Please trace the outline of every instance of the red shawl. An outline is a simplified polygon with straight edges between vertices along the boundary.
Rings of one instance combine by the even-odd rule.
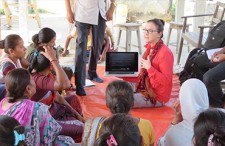
[[[136,91],[142,93],[146,99],[151,99],[149,100],[153,103],[156,103],[156,100],[157,96],[154,91],[150,83],[150,80],[149,79],[147,70],[143,68],[142,67],[138,76],[138,81],[136,85]],[[159,41],[158,41],[154,47],[155,48],[148,47],[146,51],[144,53],[142,57],[143,59],[147,59],[150,53],[150,59],[151,63],[152,61],[160,48],[162,47],[163,43],[163,41],[161,40]]]

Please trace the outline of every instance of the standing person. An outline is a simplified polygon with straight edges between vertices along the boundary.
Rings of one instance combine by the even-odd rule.
[[[111,2],[109,9],[107,10],[106,0],[76,0],[75,5],[75,14],[72,13],[71,7],[70,0],[65,0],[66,7],[67,13],[67,18],[69,22],[70,23],[74,23],[76,20],[76,25],[78,33],[78,36],[76,42],[75,68],[75,75],[76,93],[81,96],[85,96],[87,94],[86,93],[83,87],[85,85],[86,71],[86,53],[88,33],[89,29],[92,28],[92,37],[93,47],[91,50],[89,61],[88,70],[88,77],[89,79],[100,83],[104,81],[102,79],[98,77],[97,72],[96,74],[97,63],[99,59],[100,50],[101,50],[104,38],[104,34],[106,25],[105,21],[108,20],[112,20],[113,13],[115,8],[115,0],[110,0]]]
[[[134,107],[156,107],[161,106],[165,103],[169,101],[170,96],[172,88],[173,65],[174,60],[173,55],[170,49],[164,44],[162,39],[163,35],[164,25],[164,21],[160,19],[151,19],[153,20],[148,20],[143,30],[144,32],[144,38],[147,44],[145,45],[146,49],[142,57],[141,62],[141,69],[138,77],[138,81],[136,84],[136,90],[137,94],[134,95]]]

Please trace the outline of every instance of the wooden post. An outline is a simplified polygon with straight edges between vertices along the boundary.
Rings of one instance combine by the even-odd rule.
[[[185,2],[185,0],[176,0],[176,7],[175,18],[175,22],[179,22],[183,23],[183,19],[180,17],[184,16]]]
[[[205,12],[206,6],[206,0],[195,0],[195,2],[194,15],[203,14],[205,14],[206,10]],[[200,17],[202,18],[194,18],[193,21],[193,31],[195,32],[199,32],[200,30],[198,27],[198,26],[203,25],[204,25],[204,21],[205,17]]]
[[[25,46],[26,45],[28,45],[28,0],[19,0],[19,32],[21,37],[23,38]]]

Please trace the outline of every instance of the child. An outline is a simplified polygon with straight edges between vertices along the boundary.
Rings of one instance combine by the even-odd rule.
[[[110,47],[110,43],[111,41],[111,46],[114,50],[114,44],[115,44],[113,36],[109,28],[107,27],[106,26],[105,35],[103,46],[101,50],[101,54],[102,54],[100,57],[100,62],[105,60],[105,56],[106,50]],[[72,38],[76,38],[77,36],[77,34],[76,27],[74,27],[71,32],[69,36],[67,37],[63,53],[60,55],[63,57],[67,56],[69,53],[68,48],[70,41]],[[91,29],[89,30],[88,41],[87,46],[87,50],[90,51],[92,46],[92,38]]]
[[[94,146],[141,146],[142,144],[142,139],[138,128],[136,124],[131,117],[125,114],[115,114],[105,120],[101,126],[98,139],[95,142]]]
[[[20,124],[17,120],[12,117],[4,115],[0,115],[0,145],[3,146],[9,145],[22,146],[26,146],[25,140],[25,136],[24,131],[25,133],[25,128],[22,126]]]
[[[194,125],[194,142],[195,146],[224,146],[225,144],[225,116],[224,109],[209,109],[205,111],[201,113],[200,113]]]
[[[71,32],[67,38],[65,44],[63,52],[61,55],[61,57],[64,57],[68,55],[69,54],[68,47],[72,38],[76,38],[77,36],[77,32],[76,27],[73,27],[72,31]],[[87,46],[87,50],[90,50],[92,46],[92,39],[90,31],[91,33],[91,29],[89,30],[88,41]]]

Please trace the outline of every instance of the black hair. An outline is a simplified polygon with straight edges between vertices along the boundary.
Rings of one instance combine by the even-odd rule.
[[[155,24],[158,28],[158,32],[163,32],[164,31],[164,27],[165,23],[164,20],[155,18],[154,19],[148,20],[147,23],[151,22]],[[161,37],[162,39],[163,37],[163,33]]]
[[[30,79],[31,77],[28,71],[24,69],[20,68],[10,71],[6,76],[5,79],[5,85],[7,93],[7,95],[9,98],[8,102],[11,103],[13,103],[18,99],[24,98],[24,94],[26,90],[26,88],[30,83]]]
[[[40,51],[31,52],[33,53],[31,54],[29,59],[30,65],[28,68],[28,71],[31,73],[34,68],[37,72],[40,72],[44,70],[49,67],[50,67],[51,64],[50,63],[49,59],[48,59],[42,54],[40,53],[45,51],[41,50],[38,50]]]
[[[42,28],[38,33],[38,34],[33,35],[32,40],[36,47],[37,49],[41,43],[49,43],[55,36],[56,38],[56,32],[50,28],[46,27],[44,28]]]
[[[9,54],[9,50],[10,48],[14,50],[17,45],[18,45],[18,41],[22,39],[19,35],[15,34],[11,34],[7,36],[6,37],[5,39],[0,41],[0,48],[5,50],[3,51],[8,54]]]
[[[205,146],[208,144],[208,140],[211,134],[213,135],[213,137],[212,141],[214,144],[214,146],[225,146],[225,113],[221,111],[218,109],[209,109],[205,111],[201,113],[200,113],[194,125],[194,132],[195,142],[196,146]]]
[[[20,124],[17,120],[12,117],[4,115],[0,115],[0,145],[3,146],[13,146],[15,142],[14,130],[19,134],[24,134],[25,130],[26,129],[22,126]],[[26,145],[25,141],[19,141],[18,145],[16,146],[26,146]]]
[[[62,68],[66,74],[69,80],[71,81],[71,80],[73,76],[73,72],[71,68],[69,67],[62,67]]]
[[[33,52],[29,55],[28,60],[30,62],[30,66],[28,68],[29,72],[31,73],[34,68],[37,72],[40,72],[44,70],[50,66],[50,62],[45,56],[40,53],[45,51],[44,50],[43,46],[41,46],[39,45],[43,43],[45,44],[49,43],[55,36],[56,38],[56,32],[50,28],[46,27],[40,30],[38,34],[35,34],[32,38],[32,40],[35,45],[36,51]],[[56,50],[55,47],[54,49]]]
[[[133,105],[134,101],[134,97],[132,87],[126,82],[121,80],[117,80],[112,82],[107,86],[106,91],[106,104],[109,108],[112,114],[113,113],[129,113],[130,110]]]
[[[142,144],[142,137],[141,137],[139,129],[137,125],[134,121],[133,118],[125,114],[114,114],[103,122],[101,127],[99,131],[99,136],[95,142],[94,146],[108,146],[107,141],[109,138],[110,140],[110,135],[113,135],[118,145],[119,146],[141,146]]]

